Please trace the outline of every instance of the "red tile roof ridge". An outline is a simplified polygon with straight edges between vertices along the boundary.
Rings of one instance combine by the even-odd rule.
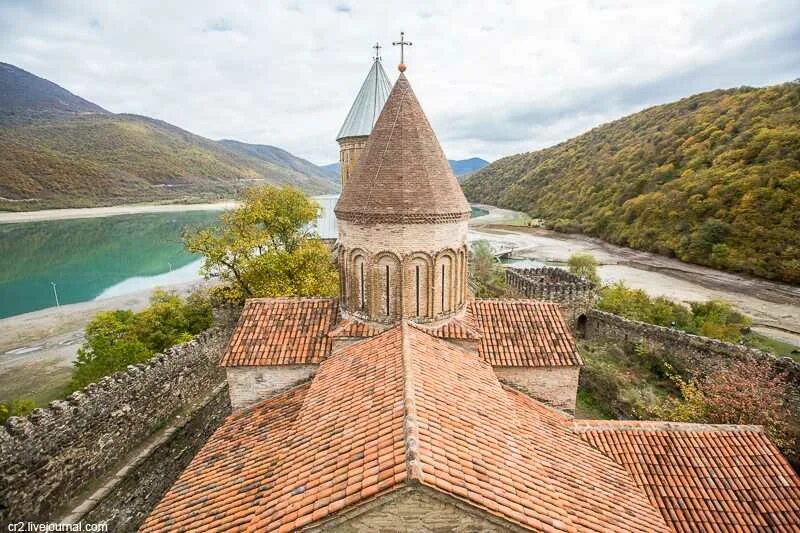
[[[580,419],[573,422],[572,429],[577,433],[589,431],[602,431],[606,430],[621,431],[686,432],[694,432],[698,433],[711,432],[756,433],[763,433],[763,426],[757,425],[717,424],[659,421],[615,420],[586,420]]]
[[[411,338],[408,334],[408,323],[404,320],[401,324],[401,347],[404,383],[403,387],[404,419],[404,439],[406,447],[407,482],[414,483],[420,483],[423,479],[423,473],[420,458],[419,441],[420,437],[417,419],[417,411],[415,399],[416,394],[412,358]]]

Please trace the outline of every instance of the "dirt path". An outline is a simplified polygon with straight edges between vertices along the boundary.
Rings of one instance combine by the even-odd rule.
[[[704,300],[717,298],[729,301],[753,318],[758,331],[800,345],[800,287],[765,280],[716,270],[679,261],[675,259],[610,244],[601,240],[581,235],[563,234],[539,228],[506,225],[507,221],[520,219],[517,212],[482,205],[490,214],[474,219],[470,223],[472,238],[482,238],[520,249],[513,257],[528,258],[549,263],[564,263],[573,253],[584,252],[593,254],[600,264],[598,272],[605,282],[622,280],[629,286],[646,290],[649,294],[663,296],[680,301]]]

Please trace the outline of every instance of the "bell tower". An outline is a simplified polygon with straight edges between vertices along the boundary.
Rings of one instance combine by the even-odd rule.
[[[342,188],[348,182],[363,151],[373,127],[385,103],[391,88],[391,83],[382,65],[379,53],[380,46],[377,42],[374,47],[376,51],[373,63],[339,132],[336,139],[340,147],[340,177]]]
[[[470,208],[429,123],[405,75],[402,70],[367,140],[359,160],[345,182],[335,210],[339,231],[339,257],[341,288],[340,304],[343,315],[370,322],[392,324],[406,318],[422,323],[444,320],[464,310],[467,298],[467,230]]]

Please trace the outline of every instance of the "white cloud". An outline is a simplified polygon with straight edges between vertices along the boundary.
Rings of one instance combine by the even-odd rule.
[[[118,2],[86,1],[21,2],[0,0],[0,58],[53,81],[111,111],[137,113],[155,117],[208,137],[278,145],[321,164],[338,159],[334,137],[370,64],[371,46],[376,40],[385,45],[382,56],[392,78],[399,53],[389,45],[403,29],[414,44],[407,52],[408,75],[449,157],[482,156],[488,158],[544,147],[641,108],[718,87],[769,84],[800,77],[800,2],[796,0],[765,2],[563,2],[373,1],[287,2],[204,1],[194,0]]]

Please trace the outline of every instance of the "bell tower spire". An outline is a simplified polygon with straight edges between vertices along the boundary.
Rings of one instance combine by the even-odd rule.
[[[340,146],[340,175],[342,190],[345,187],[359,159],[374,125],[385,103],[391,89],[391,83],[382,65],[380,54],[380,46],[377,42],[373,47],[376,52],[370,69],[340,130],[336,139]]]

